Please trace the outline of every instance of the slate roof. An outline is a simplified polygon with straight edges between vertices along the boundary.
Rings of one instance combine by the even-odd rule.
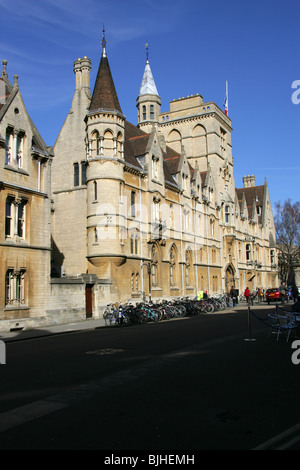
[[[121,107],[118,98],[112,76],[107,56],[102,54],[97,75],[89,109],[91,111],[95,111],[99,109],[111,111],[117,111],[122,113]]]
[[[243,194],[245,195],[246,203],[249,217],[253,216],[252,215],[253,207],[254,200],[257,207],[258,206],[263,206],[264,194],[264,190],[265,186],[263,185],[259,185],[261,186],[255,186],[247,188],[236,188],[236,192],[239,203],[241,207],[241,205]],[[260,220],[261,215],[257,218]]]
[[[3,88],[5,93],[5,98],[2,103],[0,99],[0,121],[2,120],[7,110],[10,106],[13,101],[15,96],[20,92],[18,85],[13,87],[10,82],[7,75],[6,70],[6,66],[7,62],[3,61],[4,68],[1,75],[0,79],[4,84]],[[47,146],[33,122],[30,117],[24,104],[24,110],[26,114],[33,134],[32,139],[32,149],[46,156],[53,152],[51,147],[47,147]],[[1,136],[2,140],[5,138]]]

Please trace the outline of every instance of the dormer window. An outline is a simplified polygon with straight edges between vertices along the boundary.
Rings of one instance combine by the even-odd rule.
[[[184,174],[182,174],[182,188],[183,190],[187,190],[187,182],[188,176]]]
[[[11,128],[7,128],[6,133],[6,149],[5,160],[5,164],[10,165],[11,165],[12,161],[12,157],[13,141],[13,129]]]
[[[5,158],[5,164],[19,168],[22,168],[23,166],[24,142],[25,134],[23,131],[16,132],[15,129],[10,126],[6,128],[6,144],[5,149],[6,147]]]
[[[152,174],[154,179],[158,179],[158,158],[153,156],[152,159]]]

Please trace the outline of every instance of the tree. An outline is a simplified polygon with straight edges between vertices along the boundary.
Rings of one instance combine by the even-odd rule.
[[[291,203],[290,199],[287,199],[282,206],[280,201],[275,204],[276,213],[275,216],[275,224],[278,253],[278,263],[280,276],[282,281],[291,284],[294,278],[294,270],[297,264],[299,266],[300,254],[300,202]]]

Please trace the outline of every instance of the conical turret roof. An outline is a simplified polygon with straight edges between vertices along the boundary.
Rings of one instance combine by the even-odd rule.
[[[101,110],[116,111],[122,113],[121,107],[118,98],[115,87],[106,53],[106,41],[103,33],[102,48],[102,54],[97,75],[93,92],[89,109],[90,112],[95,111],[101,109]]]
[[[155,83],[151,70],[150,65],[148,58],[147,59],[143,77],[142,82],[139,93],[139,96],[148,94],[157,95],[158,97],[158,92]]]

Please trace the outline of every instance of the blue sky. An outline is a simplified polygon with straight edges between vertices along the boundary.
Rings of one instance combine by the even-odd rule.
[[[299,201],[300,171],[300,104],[293,103],[292,96],[300,99],[300,90],[292,88],[293,83],[300,80],[300,41],[299,32],[300,0],[205,1],[194,0],[0,0],[0,58],[8,61],[7,72],[12,83],[14,74],[18,74],[20,88],[27,110],[47,145],[53,145],[70,108],[75,86],[73,64],[76,59],[86,56],[92,60],[91,85],[93,89],[101,53],[102,28],[104,23],[106,33],[108,58],[122,110],[130,122],[137,123],[136,101],[141,83],[145,64],[145,43],[149,43],[149,57],[151,68],[162,103],[162,111],[168,111],[170,101],[200,92],[205,101],[214,101],[223,109],[226,79],[229,86],[229,114],[233,128],[232,139],[236,188],[243,186],[242,177],[254,173],[257,185],[263,184],[266,176],[268,182],[272,203],[290,198],[292,202]]]

